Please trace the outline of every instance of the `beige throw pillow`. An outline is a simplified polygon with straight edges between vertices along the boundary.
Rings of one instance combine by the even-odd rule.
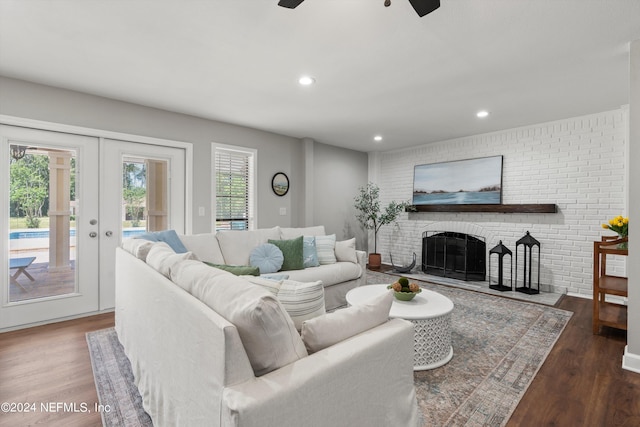
[[[169,279],[172,267],[181,261],[195,258],[191,252],[181,253],[177,254],[166,242],[155,242],[150,249],[146,259],[146,263]]]
[[[203,263],[199,265],[190,262],[185,264],[180,268],[176,268],[172,277],[178,286],[184,289],[189,289],[192,295],[197,298],[234,325],[237,329],[250,362],[256,376],[260,376],[307,356],[305,346],[290,317],[276,298],[268,291],[252,284],[243,278],[222,270],[210,267]]]
[[[319,351],[388,321],[390,308],[393,302],[393,291],[389,291],[374,297],[361,304],[338,310],[303,322],[301,332],[302,339],[309,354]]]
[[[335,255],[338,262],[348,262],[357,263],[356,246],[356,238],[346,240],[342,241],[337,241],[335,245]]]
[[[123,240],[121,245],[123,249],[140,259],[146,262],[146,259],[149,252],[154,243],[150,241],[142,239],[129,238],[124,240]]]

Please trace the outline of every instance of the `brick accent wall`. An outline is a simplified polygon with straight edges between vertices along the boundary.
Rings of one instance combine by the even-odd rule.
[[[499,155],[503,156],[502,203],[557,203],[557,214],[425,213],[403,213],[396,225],[384,226],[379,233],[378,248],[386,264],[390,262],[389,253],[393,253],[396,264],[410,260],[414,251],[421,262],[421,235],[425,230],[459,231],[484,236],[488,251],[501,241],[513,251],[515,264],[515,242],[528,231],[541,243],[541,290],[555,290],[587,295],[592,293],[593,242],[603,234],[614,234],[601,228],[601,223],[616,215],[627,213],[627,195],[628,109],[620,109],[596,114],[525,127],[424,145],[409,149],[377,153],[377,179],[383,205],[390,201],[411,199],[413,188],[413,170],[415,165]],[[611,264],[614,274],[624,274],[624,260]],[[522,246],[517,258],[522,259]],[[498,264],[492,259],[492,269]]]

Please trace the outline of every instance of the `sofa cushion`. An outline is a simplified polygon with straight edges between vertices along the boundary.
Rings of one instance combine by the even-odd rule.
[[[237,276],[251,275],[256,276],[260,276],[260,271],[258,267],[254,266],[236,266],[232,265],[218,264],[211,263],[204,261],[205,264],[211,267],[217,268],[221,270],[229,272]]]
[[[165,242],[156,242],[150,249],[146,259],[147,264],[165,276],[170,277],[171,268],[180,261],[192,259],[195,258],[191,252],[177,253]]]
[[[376,296],[361,304],[338,310],[303,322],[301,331],[301,335],[307,349],[310,354],[331,346],[335,344],[388,321],[390,308],[393,302],[394,294],[391,290],[381,295]]]
[[[280,270],[284,261],[284,256],[279,247],[271,243],[265,243],[254,248],[250,254],[250,265],[259,268],[260,274],[274,273]]]
[[[316,236],[316,245],[318,260],[321,265],[328,264],[332,264],[336,262],[335,252],[336,234],[325,236]]]
[[[315,240],[315,236],[303,236],[303,260],[304,268],[315,267],[319,265]]]
[[[268,242],[269,239],[280,240],[280,227],[274,227],[269,229],[247,230],[235,230],[219,231],[216,235],[226,264],[231,265],[249,265],[249,261],[251,250],[257,246]]]
[[[154,243],[150,241],[141,239],[130,238],[122,241],[121,247],[139,259],[146,261],[147,256],[150,250]]]
[[[216,264],[227,264],[223,256],[215,233],[200,233],[202,234],[184,235],[179,235],[179,238],[187,249],[195,254],[199,260],[210,262]]]
[[[311,226],[313,227],[295,228],[280,228],[281,235],[279,239],[286,240],[295,238],[301,236],[313,236],[326,235],[324,226]]]
[[[356,238],[346,240],[342,241],[337,241],[335,245],[335,252],[336,260],[339,261],[350,262],[357,263],[356,246]]]
[[[140,239],[156,242],[164,242],[168,244],[176,253],[183,253],[188,252],[187,248],[183,244],[177,234],[175,230],[163,230],[165,231],[151,232],[145,233],[135,237],[135,238]]]
[[[275,245],[281,250],[284,257],[284,260],[281,267],[281,270],[286,271],[304,269],[303,248],[303,236],[299,236],[298,238],[287,240],[276,240],[270,239],[268,243]]]
[[[184,266],[180,265],[173,269],[172,281],[184,289],[191,289],[191,294],[233,324],[237,329],[250,362],[256,375],[260,376],[307,356],[305,347],[290,317],[275,297],[268,291],[252,284],[242,278],[221,270],[211,268],[203,263],[197,264],[188,261]]]
[[[349,262],[337,262],[337,263],[308,268],[302,270],[288,271],[289,279],[304,282],[310,282],[318,280],[322,281],[324,286],[326,287],[347,281],[358,279],[363,273],[362,265]]]

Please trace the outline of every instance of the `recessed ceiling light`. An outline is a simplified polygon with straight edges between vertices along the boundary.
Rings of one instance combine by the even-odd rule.
[[[479,118],[484,118],[488,117],[489,113],[488,111],[484,110],[477,112],[476,116]]]
[[[315,83],[315,79],[313,77],[307,76],[303,76],[298,79],[299,84],[300,84],[304,86],[313,85],[311,84]]]
[[[374,141],[378,142],[382,141],[383,137],[381,135],[377,135],[373,137]]]

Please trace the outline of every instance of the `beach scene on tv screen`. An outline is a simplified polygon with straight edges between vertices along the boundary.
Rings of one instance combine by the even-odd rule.
[[[493,157],[420,165],[414,167],[414,184],[413,205],[440,204],[501,204],[502,164],[502,155]]]

